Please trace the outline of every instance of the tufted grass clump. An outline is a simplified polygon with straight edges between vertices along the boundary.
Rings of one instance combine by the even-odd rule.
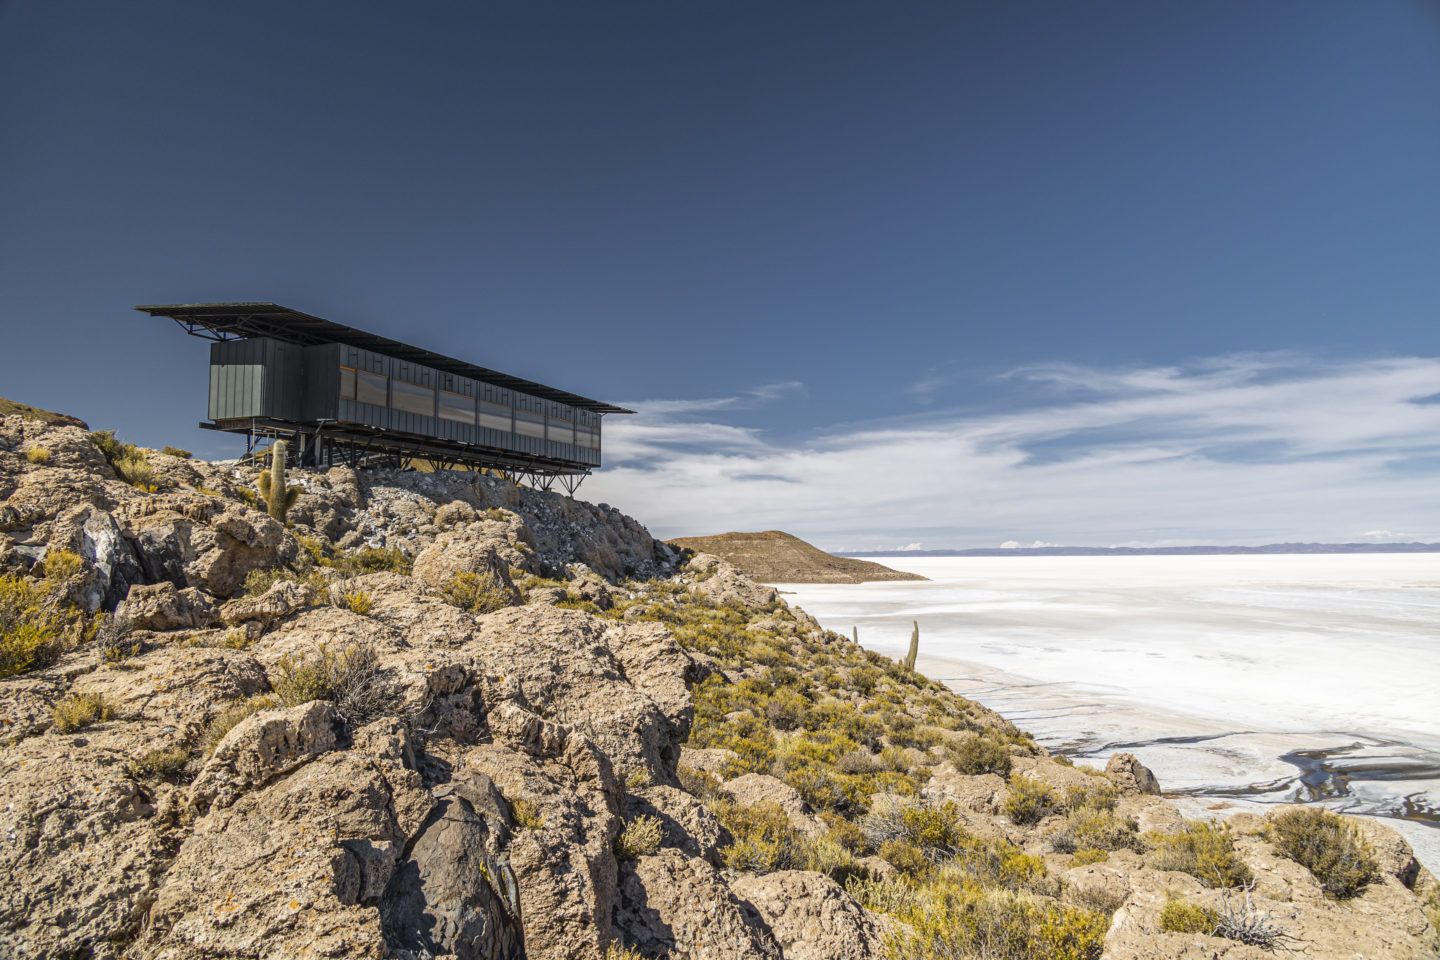
[[[273,695],[257,695],[235,703],[215,715],[210,721],[201,739],[201,746],[205,756],[211,755],[224,737],[241,722],[259,711],[275,707],[279,704]]]
[[[50,462],[51,458],[51,452],[48,448],[38,445],[33,445],[25,448],[24,455],[27,462],[34,465],[44,465]]]
[[[626,822],[615,842],[615,855],[623,861],[653,854],[658,850],[663,839],[664,834],[662,822],[659,817],[643,815]]]
[[[133,778],[140,779],[162,779],[174,781],[181,778],[190,759],[191,754],[184,746],[174,745],[169,747],[160,747],[143,752],[128,763],[127,768]]]
[[[355,576],[373,573],[389,572],[407,576],[411,575],[413,567],[413,559],[398,548],[363,547],[340,555],[333,560],[332,565],[346,575]]]
[[[70,733],[114,717],[114,709],[103,695],[78,693],[70,695],[56,703],[52,709],[52,726],[55,731],[61,733]]]
[[[634,946],[623,946],[613,939],[606,951],[605,960],[646,960],[643,954]]]
[[[1036,780],[1021,775],[1010,779],[1008,795],[1002,806],[1003,811],[1016,825],[1028,825],[1036,823],[1058,810],[1059,805],[1050,787]]]
[[[511,597],[492,576],[465,571],[461,571],[452,575],[440,589],[443,598],[450,604],[475,615],[488,614],[505,608],[510,605]]]
[[[353,589],[342,589],[338,589],[336,606],[341,607],[361,616],[369,615],[373,607],[373,598],[371,593],[357,588]]]
[[[1158,870],[1170,870],[1188,873],[1209,887],[1236,887],[1252,881],[1252,872],[1235,851],[1233,838],[1228,825],[1217,826],[1202,820],[1187,821],[1185,830],[1177,834],[1147,834],[1145,838],[1153,848],[1146,856],[1146,865]]]
[[[785,812],[778,804],[768,803],[745,805],[723,795],[706,802],[707,807],[734,838],[734,842],[722,849],[721,854],[726,866],[735,870],[761,873],[790,869],[801,869],[806,860],[803,837],[791,825]]]
[[[540,829],[544,824],[544,817],[538,807],[532,802],[520,797],[508,800],[511,812],[514,827],[518,830],[531,830]]]
[[[1280,854],[1306,867],[1320,883],[1325,895],[1332,899],[1341,900],[1355,897],[1368,885],[1380,879],[1380,870],[1373,852],[1354,824],[1327,810],[1316,806],[1285,811],[1275,816],[1266,830],[1266,837]]]
[[[1168,932],[1204,934],[1212,935],[1219,923],[1219,916],[1215,911],[1189,902],[1180,898],[1168,900],[1160,914],[1160,930]]]
[[[993,773],[1003,777],[1008,777],[1011,771],[1012,762],[1009,750],[1004,744],[985,736],[975,735],[947,747],[946,754],[959,772],[968,775],[978,775]]]
[[[169,445],[165,445],[159,452],[163,455],[172,456],[181,459],[187,460],[192,458],[191,451]]]

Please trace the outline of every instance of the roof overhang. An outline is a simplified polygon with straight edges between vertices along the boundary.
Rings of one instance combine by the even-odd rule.
[[[399,359],[600,414],[631,414],[635,411],[580,396],[535,382],[515,377],[307,314],[269,302],[231,302],[137,306],[133,309],[153,316],[170,318],[194,335],[221,341],[251,337],[264,337],[305,346],[336,343],[369,350]]]

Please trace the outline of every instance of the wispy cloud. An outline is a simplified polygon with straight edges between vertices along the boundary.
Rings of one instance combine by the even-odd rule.
[[[633,402],[639,415],[606,422],[606,469],[588,482],[586,495],[616,503],[663,535],[780,527],[825,544],[884,546],[911,540],[939,546],[1044,541],[1069,543],[1262,541],[1276,539],[1350,539],[1360,531],[1407,530],[1424,539],[1440,539],[1440,499],[1433,496],[1440,462],[1440,405],[1426,401],[1440,385],[1440,359],[1390,358],[1334,362],[1287,354],[1222,356],[1189,365],[1111,369],[1070,365],[1019,368],[1004,375],[1016,403],[1006,412],[939,411],[906,421],[866,424],[795,440],[724,422],[730,412],[755,407],[801,388],[787,383],[713,400]]]

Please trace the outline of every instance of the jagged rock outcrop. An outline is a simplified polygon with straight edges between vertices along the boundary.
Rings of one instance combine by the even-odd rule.
[[[780,946],[785,960],[866,960],[884,955],[884,930],[879,919],[858,904],[830,877],[810,871],[779,871],[771,874],[742,876],[731,884],[731,892],[757,909]]]

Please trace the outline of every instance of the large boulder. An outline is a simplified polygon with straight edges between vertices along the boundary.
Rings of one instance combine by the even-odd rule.
[[[884,931],[878,918],[860,905],[835,881],[823,874],[809,871],[779,871],[764,875],[744,874],[731,883],[731,892],[758,910],[781,947],[785,960],[869,960],[885,955]]]
[[[792,827],[809,838],[818,837],[829,831],[823,820],[819,818],[795,789],[777,778],[765,774],[749,773],[722,783],[720,790],[745,806],[754,806],[764,804],[774,804],[784,811]]]
[[[1105,769],[1106,776],[1123,792],[1156,795],[1161,793],[1159,782],[1152,772],[1142,764],[1133,754],[1121,753],[1110,756]]]
[[[124,602],[116,609],[116,620],[122,628],[155,631],[166,631],[204,628],[215,619],[216,611],[209,597],[194,587],[178,590],[169,580],[151,585],[137,585],[130,587]]]
[[[508,604],[519,604],[520,596],[509,574],[510,564],[499,554],[506,544],[493,538],[450,533],[442,535],[415,558],[413,574],[416,578],[436,588],[445,588],[459,574],[472,574],[488,579],[493,588],[503,593]]]
[[[0,767],[0,862],[7,880],[0,903],[0,956],[21,958],[78,957],[118,960],[125,942],[139,929],[171,857],[168,826],[157,814],[154,796],[127,772],[127,763],[163,738],[159,728],[133,728],[123,723],[85,730],[83,736],[46,736],[29,738],[6,749]]]
[[[335,748],[339,740],[342,720],[329,702],[313,701],[286,709],[263,710],[241,721],[222,738],[200,772],[191,790],[191,803],[200,810],[231,805],[243,794]]]
[[[297,555],[298,545],[280,524],[266,515],[233,502],[189,492],[156,495],[123,502],[115,513],[122,529],[132,544],[149,583],[167,580],[179,586],[197,587],[215,596],[227,597],[237,592],[250,571],[288,565]]]
[[[628,823],[642,816],[657,818],[662,826],[662,847],[678,849],[687,856],[701,858],[717,867],[721,865],[720,847],[731,842],[730,834],[713,814],[700,800],[677,788],[661,785],[635,789],[626,796],[625,818]]]
[[[662,849],[652,856],[644,856],[623,865],[614,916],[617,939],[648,957],[667,957],[673,960],[779,960],[783,953],[757,910],[734,893],[717,870],[704,860],[687,856],[675,849]]]

